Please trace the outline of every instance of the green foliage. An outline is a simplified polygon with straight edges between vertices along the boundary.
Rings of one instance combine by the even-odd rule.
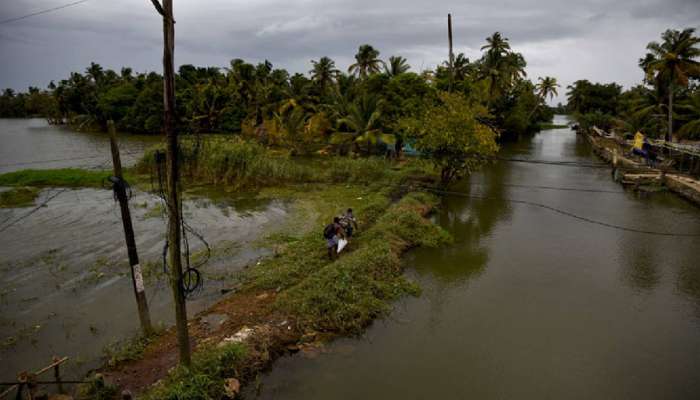
[[[568,87],[568,109],[574,112],[574,116],[583,128],[587,129],[594,125],[606,130],[616,129],[619,133],[632,134],[639,131],[650,137],[660,137],[665,136],[667,140],[671,140],[670,134],[677,131],[680,138],[699,138],[698,128],[695,98],[699,89],[697,83],[700,78],[700,38],[694,35],[695,29],[673,30],[669,29],[661,35],[662,42],[650,42],[647,46],[648,52],[638,62],[645,74],[644,84],[635,86],[623,92],[620,86],[615,84],[593,84],[585,80],[580,80]]]
[[[80,385],[78,389],[78,394],[77,398],[81,400],[112,400],[117,393],[118,389],[116,385],[113,385],[106,382],[101,374],[95,374],[89,378],[87,382]]]
[[[206,345],[199,348],[192,357],[192,364],[190,368],[179,366],[172,370],[164,380],[157,384],[140,397],[145,400],[218,400],[224,396],[224,379],[236,376],[237,369],[241,366],[246,354],[244,345],[235,343],[216,346]]]
[[[578,80],[572,85],[567,86],[567,90],[568,106],[570,111],[579,114],[585,114],[597,112],[604,114],[614,114],[617,110],[619,97],[622,89],[620,85],[613,83],[606,84],[592,83],[586,80]]]
[[[106,177],[110,176],[110,172],[102,171],[93,171],[70,168],[64,169],[42,170],[23,170],[0,174],[0,186],[22,186],[45,187],[98,187],[102,185]],[[128,173],[125,178],[129,180]]]
[[[449,241],[449,235],[421,215],[436,203],[435,197],[422,193],[410,194],[391,207],[366,231],[356,238],[357,249],[346,254],[334,262],[326,262],[323,266],[310,269],[305,273],[309,276],[280,294],[276,306],[300,318],[301,322],[319,330],[327,330],[343,333],[357,333],[373,319],[389,309],[388,302],[406,294],[417,294],[418,288],[403,277],[398,256],[409,247],[421,245],[436,246]]]
[[[103,349],[104,355],[107,360],[107,365],[112,367],[127,361],[135,360],[141,357],[144,351],[148,345],[160,336],[163,332],[162,330],[158,330],[149,335],[140,334],[132,339],[124,342],[120,342],[110,344]]]
[[[0,118],[23,118],[45,116],[50,116],[55,112],[56,104],[53,97],[49,91],[43,91],[35,87],[30,87],[26,93],[16,93],[11,89],[5,89],[0,96]]]
[[[311,153],[325,148],[347,154],[349,146],[339,146],[330,139],[339,137],[331,133],[351,133],[350,140],[362,147],[362,152],[372,154],[388,149],[400,152],[404,134],[396,124],[399,118],[413,115],[436,101],[436,91],[451,89],[489,108],[489,123],[508,137],[536,129],[543,116],[532,112],[547,94],[540,91],[537,102],[527,109],[534,121],[530,123],[522,116],[525,102],[520,99],[534,93],[534,85],[524,85],[526,63],[522,54],[512,51],[508,39],[497,32],[488,38],[482,57],[472,62],[460,52],[452,63],[445,62],[432,71],[409,72],[409,61],[400,56],[391,56],[385,61],[380,58],[380,51],[369,44],[360,45],[354,61],[346,74],[338,70],[334,61],[327,56],[312,61],[308,77],[276,68],[267,60],[256,65],[234,58],[226,68],[181,65],[176,76],[176,129],[183,133],[245,133],[265,145],[283,146],[298,154]],[[40,115],[48,117],[53,124],[69,124],[80,129],[106,130],[106,122],[112,118],[120,131],[155,134],[163,131],[162,78],[158,73],[135,73],[128,67],[118,73],[92,62],[83,72],[75,72],[56,84],[52,83],[45,92],[31,87],[28,93],[16,93],[8,88],[0,98],[0,116],[17,116]],[[309,129],[317,115],[325,115],[324,129]],[[295,104],[291,113],[285,114],[281,109],[291,102]],[[368,103],[375,103],[376,108],[366,114]]]
[[[349,185],[325,185],[318,189],[292,190],[289,196],[298,201],[310,201],[312,209],[320,213],[314,218],[308,218],[304,222],[308,226],[297,228],[302,234],[288,238],[286,246],[277,257],[264,261],[249,272],[245,280],[247,287],[257,289],[284,289],[297,284],[313,272],[317,271],[329,263],[320,233],[325,225],[335,216],[347,207],[353,208],[361,229],[372,224],[386,209],[390,202],[386,187],[382,190],[371,190],[361,187]],[[278,198],[285,195],[277,192],[273,195]]]
[[[313,157],[305,159],[294,159],[288,155],[278,153],[255,142],[237,137],[210,137],[202,140],[184,140],[180,146],[183,176],[197,183],[225,184],[234,187],[263,187],[267,186],[314,182],[333,182],[370,183],[383,178],[391,174],[390,162],[377,158],[352,159],[337,157]],[[157,151],[163,151],[164,147],[160,146],[148,150],[135,169],[142,173],[149,173],[155,165],[155,155]]]
[[[690,139],[699,140],[700,138],[700,90],[696,90],[688,99],[684,101],[678,106],[679,114],[680,114],[678,119],[684,123],[682,127],[678,132],[681,137]]]
[[[33,188],[19,187],[17,188],[13,188],[9,190],[0,192],[0,208],[6,208],[25,207],[33,205],[36,198],[40,191],[38,188]]]
[[[496,142],[497,133],[479,121],[486,115],[486,110],[481,106],[472,104],[460,94],[439,93],[441,103],[427,108],[416,117],[411,117],[401,120],[400,124],[410,137],[414,139],[416,149],[420,151],[423,157],[429,158],[441,171],[441,181],[445,185],[469,172],[483,163],[485,158],[493,155],[498,149]]]
[[[581,128],[582,129],[587,131],[592,129],[595,126],[606,131],[611,129],[613,125],[614,121],[612,116],[608,114],[605,114],[599,111],[589,113],[585,114],[574,114]]]

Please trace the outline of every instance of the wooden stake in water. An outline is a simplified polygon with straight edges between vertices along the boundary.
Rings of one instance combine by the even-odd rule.
[[[110,119],[108,126],[113,164],[113,171],[114,175],[112,181],[116,196],[120,205],[121,213],[131,272],[132,282],[141,326],[143,333],[147,335],[152,332],[152,328],[141,269],[139,263],[132,222],[128,202],[128,198],[123,178],[119,151],[114,124]]]

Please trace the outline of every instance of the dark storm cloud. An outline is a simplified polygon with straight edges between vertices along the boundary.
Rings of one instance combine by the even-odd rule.
[[[628,0],[612,1],[590,0],[566,1],[542,0],[504,1],[500,0],[442,1],[392,0],[388,1],[282,0],[175,0],[176,30],[176,62],[203,65],[226,66],[231,58],[242,58],[255,62],[267,59],[294,72],[308,72],[310,60],[323,56],[333,57],[341,68],[346,68],[360,43],[372,43],[385,57],[396,53],[406,56],[415,69],[430,68],[444,60],[446,51],[446,13],[453,13],[456,50],[473,59],[478,57],[485,37],[497,30],[509,38],[514,49],[523,53],[528,61],[528,74],[532,79],[545,75],[557,76],[564,85],[580,78],[602,81],[616,80],[629,86],[641,79],[636,60],[643,55],[645,45],[667,28],[697,27],[700,23],[700,9],[693,0]],[[22,89],[29,85],[44,86],[50,81],[66,77],[71,70],[83,70],[92,60],[115,70],[126,64],[139,71],[160,70],[161,24],[149,0],[92,0],[77,6],[0,26],[0,55],[2,59],[0,85]],[[21,0],[4,3],[0,11],[0,20],[63,4],[66,0]]]

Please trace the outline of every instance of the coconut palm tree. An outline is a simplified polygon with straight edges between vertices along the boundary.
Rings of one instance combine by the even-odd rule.
[[[454,80],[459,81],[464,80],[469,74],[471,71],[471,65],[469,60],[464,53],[459,53],[455,58],[453,62],[453,66]]]
[[[372,47],[371,45],[365,44],[359,47],[358,52],[355,56],[356,62],[348,67],[348,72],[352,74],[356,74],[361,78],[366,78],[368,75],[379,72],[384,63],[379,57],[380,52]]]
[[[613,121],[617,128],[624,132],[634,133],[640,131],[648,135],[663,131],[663,120],[666,114],[665,100],[659,90],[647,88],[643,84],[626,91],[626,96],[624,109]]]
[[[365,149],[367,155],[371,154],[372,146],[381,140],[388,145],[393,145],[395,142],[395,136],[390,134],[386,134],[380,131],[378,124],[381,113],[380,109],[382,102],[376,95],[365,94],[348,106],[346,116],[338,120],[339,124],[347,126],[350,131],[340,132],[331,140],[337,143],[351,141],[358,145],[362,144],[366,145]]]
[[[529,120],[535,112],[539,106],[541,101],[544,101],[548,97],[552,98],[558,94],[557,88],[561,86],[557,82],[556,78],[552,77],[544,77],[546,78],[538,77],[539,82],[535,85],[535,92],[540,100],[535,105],[535,106],[528,116]]]
[[[384,66],[386,74],[392,77],[399,75],[408,71],[410,68],[405,58],[401,56],[391,56],[388,63]]]
[[[486,38],[487,44],[481,47],[481,50],[487,50],[486,58],[490,61],[494,62],[504,56],[510,52],[510,46],[508,42],[508,38],[502,37],[501,32],[494,32],[491,36]]]
[[[700,91],[696,90],[689,98],[677,107],[683,112],[679,117],[679,119],[685,122],[679,130],[678,132],[681,137],[686,137],[690,139],[696,139],[700,138]]]
[[[526,64],[523,56],[519,53],[506,53],[495,58],[489,57],[487,54],[481,65],[481,69],[479,73],[480,79],[486,80],[488,87],[488,103],[506,93],[526,76],[525,69]]]
[[[668,141],[672,140],[673,130],[673,102],[674,92],[677,87],[687,87],[689,77],[700,76],[700,63],[694,59],[700,57],[700,50],[697,46],[700,42],[700,38],[694,35],[694,29],[690,28],[681,31],[668,29],[662,35],[663,43],[651,42],[646,46],[650,53],[640,63],[645,69],[648,80],[654,79],[656,85],[666,85],[668,92],[668,125],[665,140]]]
[[[305,153],[305,143],[302,137],[309,117],[307,113],[299,106],[292,105],[292,106],[281,109],[279,113],[275,113],[274,117],[283,135],[283,139],[287,146],[292,149],[292,155],[297,155]]]
[[[86,70],[86,75],[93,80],[94,83],[99,84],[102,79],[104,72],[103,68],[98,64],[94,62],[91,62],[89,67]]]
[[[317,61],[312,60],[311,63],[313,67],[309,72],[313,81],[320,87],[324,94],[328,87],[334,83],[336,78],[340,74],[339,70],[335,68],[335,62],[328,57],[324,56]]]

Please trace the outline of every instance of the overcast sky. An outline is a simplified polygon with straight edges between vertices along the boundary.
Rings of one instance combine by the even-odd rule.
[[[188,63],[200,66],[226,66],[231,58],[242,58],[254,63],[268,58],[275,65],[296,72],[309,72],[311,59],[329,55],[341,69],[346,69],[360,44],[370,43],[381,51],[381,56],[402,55],[408,59],[414,70],[432,68],[447,57],[446,14],[452,12],[455,52],[463,52],[471,59],[478,58],[485,37],[498,30],[509,38],[512,48],[526,56],[528,76],[535,81],[540,76],[555,76],[562,86],[559,100],[564,100],[565,86],[578,79],[606,82],[615,81],[628,87],[639,82],[643,76],[637,65],[648,41],[657,40],[664,29],[700,26],[700,2],[696,0],[469,0],[354,0],[174,0],[176,27],[176,65]],[[0,25],[0,86],[24,90],[30,85],[44,87],[51,81],[66,78],[70,71],[82,71],[92,61],[116,70],[130,65],[137,71],[161,70],[161,22],[149,0],[91,0],[70,8]],[[75,0],[0,0],[0,21],[69,3]]]

